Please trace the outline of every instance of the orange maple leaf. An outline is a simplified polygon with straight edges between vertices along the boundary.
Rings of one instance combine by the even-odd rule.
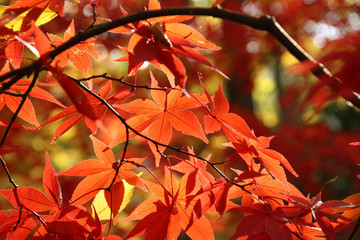
[[[65,171],[57,174],[59,175],[86,176],[76,187],[72,196],[72,200],[79,204],[85,203],[92,199],[101,189],[108,188],[110,187],[110,191],[115,195],[114,191],[120,187],[116,184],[122,182],[123,179],[130,184],[138,187],[147,192],[147,190],[141,179],[133,172],[127,171],[136,166],[123,162],[121,166],[119,161],[116,161],[112,152],[108,147],[108,146],[93,136],[89,136],[92,140],[95,153],[99,160],[93,159],[84,160]],[[123,198],[115,198],[121,203],[109,204],[114,214],[117,214]],[[144,161],[144,158],[138,158],[134,159],[128,159],[137,163]]]
[[[87,40],[77,44],[74,46],[68,49],[56,57],[53,64],[55,64],[62,68],[67,64],[68,60],[70,60],[78,70],[82,72],[86,76],[88,76],[88,70],[92,69],[92,64],[89,55],[96,59],[98,56],[94,48],[93,38],[86,39]],[[75,33],[74,21],[73,20],[64,34],[64,40],[57,36],[52,34],[48,34],[48,38],[49,37],[53,45],[57,47],[67,41],[76,34]]]
[[[231,143],[231,146],[235,148],[240,156],[243,158],[251,170],[253,170],[254,158],[258,158],[268,172],[273,176],[285,184],[287,184],[286,176],[283,170],[279,164],[280,163],[290,171],[294,176],[298,176],[284,156],[277,152],[268,148],[272,138],[261,137],[257,138],[242,118],[236,114],[232,113],[229,113],[229,104],[222,92],[222,84],[220,83],[219,87],[215,94],[214,101],[211,97],[204,86],[201,81],[200,81],[210,104],[210,108],[204,105],[208,113],[204,118],[205,133],[210,133],[218,131],[222,129]]]
[[[194,108],[201,106],[202,102],[206,102],[206,97],[201,94],[196,94],[191,97],[187,96],[181,97],[183,93],[180,89],[174,89],[165,92],[160,90],[151,90],[153,101],[149,99],[144,100],[138,99],[126,104],[122,105],[121,109],[131,113],[136,113],[139,115],[129,119],[128,123],[139,132],[140,132],[148,128],[147,135],[145,135],[158,143],[166,145],[169,143],[172,136],[172,130],[173,128],[184,133],[185,134],[199,138],[207,144],[208,141],[198,120],[194,113],[188,110]],[[112,146],[124,140],[125,138],[124,130],[122,130],[111,145]],[[166,146],[159,146],[155,147],[154,144],[150,144],[151,147],[155,155],[158,151],[162,152],[165,150]],[[151,73],[152,85],[153,88],[158,88],[158,83]],[[157,159],[157,166],[159,163],[159,159]],[[133,122],[137,125],[132,125]],[[136,122],[132,120],[134,118]]]
[[[24,49],[24,44],[23,44],[16,39],[14,35],[5,35],[0,38],[1,39],[1,43],[0,45],[1,49],[4,48],[6,57],[14,68],[20,68],[20,66]],[[20,32],[19,37],[21,36],[21,38],[26,37],[26,33],[22,35]]]
[[[187,185],[186,189],[186,193],[189,194],[193,192],[195,190],[199,190],[201,186],[213,181],[215,179],[214,178],[210,173],[206,171],[206,167],[207,163],[195,157],[190,155],[189,160],[185,160],[179,159],[182,161],[177,164],[173,166],[172,165],[172,170],[174,170],[189,175],[188,178],[189,183]],[[188,147],[187,151],[191,154],[195,155],[194,154],[194,152],[192,148]],[[180,159],[174,156],[168,156],[175,158]]]

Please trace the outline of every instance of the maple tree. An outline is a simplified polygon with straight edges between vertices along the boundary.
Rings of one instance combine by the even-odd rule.
[[[360,205],[358,164],[360,160],[358,111],[360,107],[357,63],[359,54],[358,13],[353,10],[357,5],[352,1],[243,1],[227,0],[209,1],[202,7],[190,6],[180,1],[133,1],[83,0],[79,1],[47,0],[27,1],[7,1],[0,8],[0,67],[0,158],[2,165],[0,192],[0,239],[130,239],[140,236],[146,239],[177,239],[186,236],[192,239],[327,239],[345,238],[354,239],[358,236]],[[310,52],[315,55],[322,50],[322,55],[316,59],[297,44],[302,45],[312,40]],[[351,117],[340,116],[340,111],[347,112]]]

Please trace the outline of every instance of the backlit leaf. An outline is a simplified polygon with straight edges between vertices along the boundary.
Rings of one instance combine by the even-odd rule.
[[[51,198],[51,200],[61,206],[62,202],[62,195],[60,185],[58,180],[56,176],[55,177],[55,172],[51,165],[48,153],[46,153],[46,161],[45,170],[43,176],[43,185],[45,193]]]
[[[1,195],[5,196],[14,207],[19,207],[22,205],[29,209],[36,212],[40,212],[52,209],[53,208],[57,208],[58,206],[47,197],[43,193],[36,189],[29,187],[22,187],[24,188],[20,188],[9,190],[1,190],[0,188],[0,195]]]

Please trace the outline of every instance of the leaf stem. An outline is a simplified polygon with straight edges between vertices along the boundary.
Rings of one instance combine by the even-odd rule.
[[[166,191],[168,191],[165,187],[155,175],[149,168],[144,165],[140,164],[130,160],[124,159],[124,162],[130,163],[136,166],[136,167],[140,167],[145,169],[149,172],[162,188]]]

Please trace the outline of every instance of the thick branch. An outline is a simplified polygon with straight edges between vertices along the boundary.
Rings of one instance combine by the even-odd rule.
[[[202,8],[182,7],[180,8],[171,8],[149,11],[143,11],[120,18],[114,20],[110,22],[97,25],[84,31],[80,32],[66,42],[50,52],[49,57],[51,61],[62,52],[83,41],[117,27],[125,25],[129,23],[147,19],[149,18],[162,16],[179,15],[210,16],[232,21],[245,25],[257,30],[267,31],[272,35],[293,55],[300,61],[310,61],[319,66],[317,69],[313,71],[313,74],[320,78],[324,76],[333,79],[331,87],[336,90],[341,83],[331,75],[331,74],[323,65],[319,64],[292,39],[276,21],[275,18],[266,15],[258,18],[246,15],[236,12],[223,9],[213,8]],[[25,75],[30,75],[34,70],[43,67],[37,61],[27,66],[0,76],[0,82],[6,79],[13,77],[9,82],[3,84],[3,90],[7,89],[18,80]],[[355,96],[348,100],[344,95],[344,98],[360,108],[360,100]]]
[[[77,44],[90,38],[96,36],[114,28],[138,21],[154,17],[176,15],[194,15],[211,16],[234,21],[251,27],[260,30],[265,30],[262,21],[256,18],[235,12],[216,8],[198,8],[185,7],[181,8],[171,8],[149,11],[143,11],[116,19],[110,22],[97,25],[90,28],[84,31],[81,31],[69,40],[50,52],[49,56],[50,62],[57,56],[66,50]],[[14,76],[18,76],[22,77],[29,74],[33,71],[41,66],[38,61],[33,63],[22,68],[10,72],[1,76],[0,77],[0,82],[5,80]],[[6,84],[2,87],[5,88]]]

